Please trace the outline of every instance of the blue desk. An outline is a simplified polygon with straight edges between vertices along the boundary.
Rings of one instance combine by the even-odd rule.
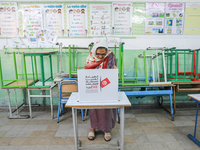
[[[157,98],[157,104],[169,113],[170,113],[172,120],[173,122],[174,120],[174,113],[172,97],[173,91],[173,87],[176,85],[170,84],[160,84],[158,85],[145,85],[137,86],[139,85],[133,86],[120,86],[119,89],[120,91],[124,91],[127,97],[128,96],[140,97],[151,96],[156,96]],[[163,100],[161,99],[163,95],[164,96],[167,95],[169,96],[170,104],[170,110],[169,112],[166,108],[165,109],[162,105]],[[124,88],[141,88],[141,90],[139,91],[126,91],[122,89]]]
[[[200,94],[188,94],[188,96],[192,98],[190,99],[196,102],[197,102],[196,118],[195,122],[194,135],[193,137],[191,134],[188,134],[188,137],[192,140],[199,146],[200,146],[200,140],[199,142],[196,138],[196,130],[197,124],[198,114],[198,110],[200,102]]]

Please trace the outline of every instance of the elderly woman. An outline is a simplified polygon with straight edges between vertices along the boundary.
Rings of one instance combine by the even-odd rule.
[[[111,139],[111,135],[110,133],[112,129],[115,126],[116,120],[117,109],[90,109],[89,111],[91,126],[90,133],[89,131],[88,138],[90,140],[94,140],[95,138],[95,129],[100,130],[104,132],[104,140],[106,141],[110,141]],[[94,46],[86,60],[85,67],[85,69],[112,69],[117,68],[116,66],[116,62],[115,57],[112,51],[110,50],[108,50],[107,41],[102,39],[98,41]]]

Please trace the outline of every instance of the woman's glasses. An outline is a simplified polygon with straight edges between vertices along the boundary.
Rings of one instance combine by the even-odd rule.
[[[97,56],[100,56],[105,57],[106,55],[106,53],[102,54],[96,53]]]

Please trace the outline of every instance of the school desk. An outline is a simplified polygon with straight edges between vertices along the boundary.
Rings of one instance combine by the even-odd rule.
[[[78,99],[78,92],[73,92],[70,97],[67,103],[66,103],[65,107],[72,107],[73,125],[74,132],[75,146],[75,150],[83,149],[88,148],[89,150],[89,147],[85,147],[81,146],[81,142],[82,141],[78,140],[78,136],[77,119],[77,109],[100,109],[105,108],[103,109],[110,108],[120,108],[120,139],[118,142],[118,146],[112,147],[98,147],[100,150],[100,148],[105,149],[113,149],[113,148],[117,149],[124,150],[124,107],[131,106],[131,104],[128,99],[124,92],[118,92],[118,102],[114,103],[108,103],[110,102],[104,103],[100,103],[82,102],[80,103]]]
[[[200,102],[200,94],[188,94],[188,96],[192,98],[190,99],[196,102],[197,102],[196,118],[195,122],[194,135],[193,137],[191,134],[188,134],[188,137],[192,140],[199,146],[200,146],[200,141],[196,139],[196,130],[197,124],[198,114],[198,110]]]
[[[171,120],[174,121],[174,111],[172,98],[173,90],[174,85],[172,84],[160,84],[160,83],[157,85],[143,85],[125,86],[119,86],[119,90],[125,92],[126,96],[132,96],[140,98],[142,98],[146,96],[156,96],[157,98],[157,105],[161,107],[171,115]],[[162,105],[163,101],[162,96],[169,96],[170,107],[170,111],[169,111],[165,108]],[[137,88],[141,88],[141,90],[125,90],[128,88],[132,89]],[[174,103],[175,105],[175,100]]]

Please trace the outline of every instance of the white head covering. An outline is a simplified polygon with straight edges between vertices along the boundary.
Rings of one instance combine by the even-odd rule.
[[[105,39],[101,39],[97,41],[94,45],[89,55],[86,60],[85,65],[97,63],[103,60],[97,58],[96,55],[96,51],[98,47],[105,47],[107,49],[107,53],[105,57],[103,58],[105,58],[113,51],[108,50],[108,45],[106,40]],[[99,68],[102,68],[103,64],[103,62],[102,62]]]

